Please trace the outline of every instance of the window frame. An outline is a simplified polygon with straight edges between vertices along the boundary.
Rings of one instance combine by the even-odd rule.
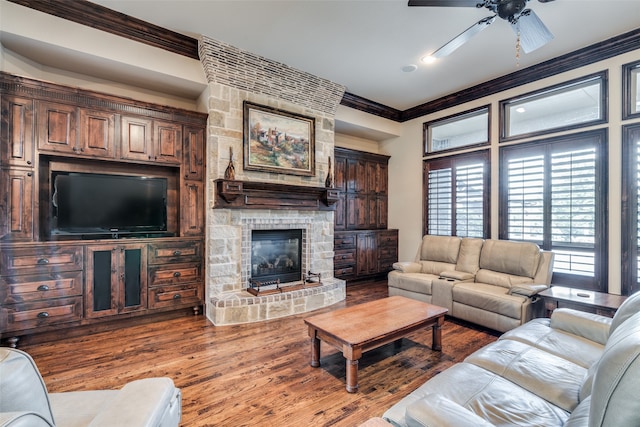
[[[622,119],[626,120],[640,117],[640,109],[634,113],[633,110],[633,105],[639,103],[640,99],[635,99],[636,93],[633,93],[633,88],[634,86],[632,76],[634,71],[637,70],[640,76],[640,61],[634,61],[634,62],[626,64],[622,66],[622,96],[623,100],[622,111]]]
[[[502,143],[566,131],[607,123],[608,119],[608,71],[599,72],[534,91],[503,100],[499,102],[499,127],[500,129],[499,142]],[[600,104],[601,116],[598,120],[593,120],[572,125],[562,126],[516,135],[507,135],[508,118],[507,108],[517,102],[521,102],[530,99],[537,99],[544,98],[544,95],[555,95],[560,91],[581,84],[600,79]]]
[[[491,230],[491,208],[490,204],[491,182],[491,157],[489,149],[484,149],[471,152],[428,159],[423,159],[423,235],[429,234],[428,220],[429,196],[429,186],[428,179],[429,165],[449,162],[453,170],[456,164],[473,162],[475,160],[482,161],[486,168],[484,172],[483,181],[483,238],[489,238]],[[452,197],[452,224],[451,235],[456,235],[455,218],[455,197]],[[452,187],[456,186],[452,182]]]
[[[608,144],[608,132],[606,128],[541,139],[500,147],[499,214],[499,239],[509,239],[508,230],[508,166],[509,153],[518,150],[537,150],[546,155],[547,147],[559,144],[584,143],[585,139],[591,140],[597,146],[595,171],[596,183],[595,196],[596,212],[594,236],[594,278],[566,273],[553,272],[553,283],[584,289],[603,292],[607,292],[608,286]],[[543,198],[544,219],[545,229],[541,249],[554,251],[551,240],[551,224],[550,219],[552,212],[550,185],[549,181],[545,181]]]
[[[489,145],[491,140],[491,105],[485,105],[480,107],[458,113],[431,121],[423,123],[422,138],[423,136],[423,156],[428,156],[444,154],[467,149],[481,147]],[[486,111],[487,117],[487,140],[483,142],[473,143],[435,151],[432,148],[432,143],[431,132],[434,126],[453,123],[484,114]]]
[[[638,162],[640,155],[636,150],[634,142],[636,138],[640,139],[640,123],[622,126],[622,156],[623,160],[622,169],[622,207],[621,229],[622,240],[621,244],[622,284],[621,289],[623,295],[629,295],[640,289],[638,270],[638,217],[640,210],[638,203],[638,193],[640,189],[637,182]]]

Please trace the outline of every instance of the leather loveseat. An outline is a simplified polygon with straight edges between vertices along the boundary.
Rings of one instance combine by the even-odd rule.
[[[446,236],[425,235],[413,262],[396,262],[388,276],[389,296],[400,295],[447,308],[450,316],[468,321],[502,332],[510,330],[531,320],[538,309],[542,309],[542,303],[536,294],[550,286],[554,256],[552,252],[541,250],[535,243]]]
[[[394,426],[445,427],[526,426],[605,427],[640,426],[640,322],[640,292],[627,299],[618,310],[613,319],[565,308],[555,310],[550,318],[537,318],[504,334],[496,341],[478,350],[459,363],[436,375],[385,412],[383,417]]]
[[[126,426],[131,427],[174,427],[179,425],[181,417],[181,393],[170,378],[163,377],[142,379],[128,383],[120,390],[83,391],[59,393],[48,393],[42,378],[32,358],[25,352],[15,349],[1,347],[0,352],[0,426],[23,427],[79,427],[83,426],[102,427]]]

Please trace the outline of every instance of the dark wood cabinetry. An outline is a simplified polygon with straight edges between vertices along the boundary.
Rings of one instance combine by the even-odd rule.
[[[0,338],[14,345],[20,336],[44,333],[55,337],[65,335],[71,329],[87,325],[92,332],[138,316],[161,315],[192,308],[197,312],[203,303],[204,285],[204,214],[205,144],[206,114],[187,111],[13,76],[0,72],[0,106],[2,114],[0,126],[0,320]],[[125,239],[99,238],[90,240],[52,234],[50,221],[52,204],[51,178],[56,171],[159,176],[167,179],[167,226],[169,237],[148,238],[144,236]]]
[[[397,230],[388,230],[388,166],[389,156],[342,148],[335,148],[335,163],[334,184],[339,193],[334,219],[334,276],[346,280],[366,278],[387,273],[398,256],[398,238]]]

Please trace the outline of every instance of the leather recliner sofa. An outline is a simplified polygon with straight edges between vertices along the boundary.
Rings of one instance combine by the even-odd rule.
[[[86,426],[99,427],[103,426],[152,427],[175,427],[179,425],[182,411],[180,389],[175,387],[173,381],[166,377],[150,378],[132,381],[119,390],[102,390],[56,393],[48,393],[43,380],[32,358],[25,352],[16,349],[1,347],[0,352],[0,426],[23,427],[77,427]]]
[[[436,375],[385,412],[383,418],[395,426],[466,427],[477,427],[514,425],[521,426],[607,427],[636,426],[640,425],[640,321],[640,291],[627,299],[618,310],[613,319],[566,308],[556,309],[550,318],[537,318],[504,334],[496,341],[478,350],[459,363]]]
[[[394,270],[387,275],[389,296],[400,295],[447,308],[450,316],[475,323],[504,333],[532,319],[538,310],[542,311],[542,303],[537,296],[539,292],[550,287],[554,257],[553,252],[541,250],[535,243],[446,236],[425,235],[413,262],[398,262],[393,265]]]

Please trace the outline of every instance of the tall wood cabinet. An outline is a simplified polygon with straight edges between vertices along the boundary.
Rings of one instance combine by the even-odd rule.
[[[339,192],[334,219],[334,276],[347,280],[366,278],[387,273],[391,268],[392,263],[397,261],[398,245],[397,230],[388,230],[388,164],[389,156],[342,148],[335,148],[334,186]]]
[[[83,328],[93,331],[104,329],[143,316],[166,317],[183,310],[198,311],[203,303],[204,288],[205,134],[207,115],[19,77],[0,72],[0,339],[14,346],[20,336],[44,334],[51,338],[64,335],[72,328],[80,333]],[[147,175],[167,178],[167,233],[157,238],[143,235],[130,238],[58,236],[50,233],[51,177],[55,171]]]

